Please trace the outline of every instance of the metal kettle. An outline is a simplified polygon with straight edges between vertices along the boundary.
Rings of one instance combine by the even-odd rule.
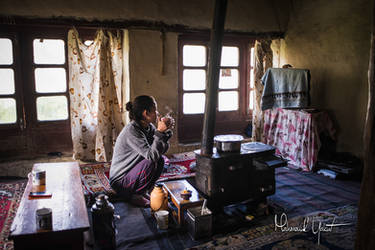
[[[93,230],[95,242],[99,249],[107,250],[116,248],[116,239],[115,241],[116,230],[114,220],[115,217],[114,212],[114,208],[113,204],[108,201],[108,196],[104,195],[105,194],[101,194],[96,197],[96,201],[91,208]]]

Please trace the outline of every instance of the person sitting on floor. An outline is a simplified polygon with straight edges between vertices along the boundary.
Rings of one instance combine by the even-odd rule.
[[[135,205],[145,207],[149,206],[149,197],[147,193],[154,185],[161,174],[164,166],[163,154],[169,149],[169,140],[173,134],[171,130],[174,125],[174,119],[168,116],[164,117],[160,117],[157,109],[157,103],[153,97],[143,95],[135,98],[133,102],[126,103],[126,109],[129,113],[130,122],[123,128],[116,141],[110,171],[110,186],[126,200]],[[153,123],[157,124],[156,128]]]

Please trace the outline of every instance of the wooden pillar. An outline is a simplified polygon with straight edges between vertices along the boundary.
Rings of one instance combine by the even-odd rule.
[[[372,27],[371,40],[370,57],[368,75],[368,86],[369,90],[367,111],[364,134],[364,166],[362,182],[358,215],[356,242],[355,249],[375,249],[375,213],[374,215],[375,207],[375,122],[374,124],[375,116],[375,4],[373,3],[372,20]]]
[[[211,155],[213,148],[213,140],[215,127],[216,115],[216,111],[218,92],[218,87],[220,67],[221,56],[222,42],[226,12],[227,0],[215,0],[215,8],[213,25],[211,30],[210,45],[208,67],[207,83],[206,92],[205,110],[202,137],[201,150],[201,154],[206,155]]]

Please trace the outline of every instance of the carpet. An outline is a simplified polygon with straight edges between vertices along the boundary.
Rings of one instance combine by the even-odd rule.
[[[268,225],[254,228],[235,234],[231,234],[224,237],[217,238],[207,243],[190,248],[199,250],[208,249],[215,249],[219,250],[226,249],[354,249],[357,217],[357,208],[354,204],[345,206],[324,211],[318,211],[289,219],[286,213],[275,216],[275,222]]]
[[[13,241],[9,241],[8,238],[12,222],[15,215],[25,188],[27,180],[16,180],[18,181],[13,181],[9,183],[0,183],[0,249],[13,249]]]
[[[115,191],[111,187],[109,183],[109,174],[111,163],[109,162],[101,162],[103,163],[98,163],[80,164],[81,179],[84,193],[87,204],[91,204],[95,196],[100,193],[104,193],[109,196],[110,200],[115,200],[118,198]],[[195,163],[195,155],[190,152],[185,153],[181,153],[172,155],[169,158],[165,159],[165,164],[164,169],[158,181],[164,181],[188,178],[194,177],[195,173],[191,170]]]
[[[272,202],[284,208],[285,212],[290,216],[297,216],[316,211],[324,211],[333,208],[349,204],[358,204],[360,193],[360,182],[348,181],[332,179],[312,172],[297,171],[293,169],[281,167],[275,170],[276,184],[276,193],[267,198]]]
[[[219,248],[244,249],[294,249],[289,246],[302,246],[298,249],[312,249],[317,246],[317,236],[310,232],[293,235],[286,232],[275,231],[274,220],[274,214],[281,215],[284,211],[290,221],[289,225],[293,225],[295,218],[305,215],[313,216],[313,214],[333,218],[333,214],[339,216],[335,223],[340,223],[346,218],[356,220],[355,206],[350,206],[342,210],[338,209],[350,204],[358,204],[359,197],[360,183],[335,180],[309,172],[300,172],[293,169],[280,168],[276,170],[276,194],[268,197],[268,203],[272,208],[269,216],[257,216],[245,225],[244,214],[256,215],[250,211],[243,210],[241,204],[237,205],[232,217],[228,216],[223,218],[216,216],[213,221],[213,237],[195,240],[188,233],[185,228],[177,228],[172,222],[170,230],[159,230],[149,208],[137,208],[128,203],[120,201],[113,203],[115,207],[115,213],[122,217],[115,222],[118,232],[116,239],[118,250],[127,249],[180,249],[193,248],[202,249]],[[341,249],[350,248],[354,243],[354,226],[347,227],[336,227],[330,232],[321,232],[321,248]],[[228,221],[228,217],[232,221],[237,223],[233,229],[227,230],[221,230],[220,228],[228,229],[233,223],[226,227],[222,226],[221,222]],[[340,237],[345,247],[335,246]],[[186,160],[190,158],[180,155],[180,160]],[[235,208],[230,205],[223,210]],[[309,242],[304,238],[310,238]],[[335,230],[344,230],[344,232]],[[353,212],[349,212],[352,208]]]
[[[159,179],[158,178],[158,182],[162,182],[172,180],[191,178],[195,176],[194,168],[195,166],[196,161],[194,152],[186,152],[184,153],[180,153],[171,155],[165,162],[164,170],[163,171]]]

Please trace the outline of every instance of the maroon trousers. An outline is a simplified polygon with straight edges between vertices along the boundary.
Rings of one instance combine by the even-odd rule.
[[[164,165],[164,159],[160,158],[158,162],[153,162],[146,159],[142,160],[129,171],[125,174],[123,178],[113,183],[112,188],[127,200],[129,200],[133,194],[142,194],[151,189],[160,176],[162,172]]]

